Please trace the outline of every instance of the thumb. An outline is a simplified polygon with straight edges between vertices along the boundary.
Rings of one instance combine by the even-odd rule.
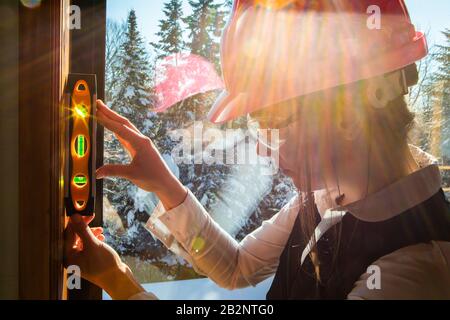
[[[65,248],[66,252],[69,252],[74,246],[76,242],[76,234],[72,227],[72,225],[73,224],[69,223],[64,231]]]
[[[102,179],[105,177],[119,177],[127,179],[129,179],[130,175],[130,169],[129,165],[110,164],[102,166],[98,170],[97,168],[96,175],[97,179]]]
[[[79,236],[83,243],[83,246],[86,247],[92,245],[96,243],[96,238],[87,224],[83,218],[78,214],[75,214],[70,217],[70,228]]]

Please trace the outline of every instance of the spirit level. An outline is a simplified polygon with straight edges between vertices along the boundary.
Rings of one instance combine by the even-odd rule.
[[[83,215],[92,215],[94,211],[95,197],[95,167],[96,155],[95,151],[96,143],[96,123],[94,119],[97,94],[96,93],[96,76],[83,74],[70,74],[68,80],[68,84],[65,92],[66,114],[66,137],[65,178],[64,185],[66,214],[70,216],[75,213]]]

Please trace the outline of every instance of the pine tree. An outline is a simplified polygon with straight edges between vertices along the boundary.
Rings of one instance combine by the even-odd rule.
[[[117,91],[111,104],[111,108],[132,121],[136,126],[140,130],[145,134],[151,136],[155,129],[155,122],[156,118],[154,113],[150,111],[151,99],[150,79],[151,71],[148,55],[145,49],[143,40],[138,30],[136,13],[132,9],[128,15],[124,40],[120,47],[118,55],[118,66],[121,70],[120,77],[117,82]],[[113,151],[121,150],[118,140],[111,137],[109,145]]]
[[[450,29],[446,29],[443,33],[446,39],[446,43],[442,45],[437,45],[437,51],[434,56],[436,61],[438,64],[438,68],[434,76],[434,82],[433,99],[435,103],[441,106],[441,122],[440,124],[442,129],[441,134],[441,155],[445,164],[450,163],[450,67],[449,69],[450,61]]]
[[[159,21],[159,31],[155,34],[160,38],[157,42],[151,44],[157,53],[157,58],[159,59],[168,56],[168,55],[181,52],[184,47],[183,38],[183,30],[181,24],[181,20],[183,15],[182,8],[182,0],[171,0],[166,3],[165,2],[163,11],[166,18]]]
[[[192,8],[192,14],[182,20],[187,24],[190,33],[189,36],[189,41],[187,46],[193,54],[201,55],[202,56],[209,60],[213,57],[213,53],[211,49],[213,42],[215,21],[217,12],[221,5],[214,3],[214,0],[189,0],[189,3]]]
[[[119,56],[120,50],[125,38],[125,34],[127,27],[125,22],[119,23],[108,18],[106,25],[105,68],[105,98],[108,105],[113,101],[114,97],[117,93],[119,82],[123,75],[123,71],[120,64],[120,58]]]
[[[232,0],[225,0],[224,2],[224,6],[228,7],[230,9],[232,8],[233,4],[234,1]]]
[[[213,17],[213,24],[209,28],[209,29],[213,36],[212,42],[210,50],[210,61],[214,63],[217,71],[221,73],[220,62],[220,38],[222,34],[223,29],[225,26],[227,18],[230,13],[232,4],[233,3],[228,0],[223,3],[212,8],[211,14]]]
[[[120,77],[117,82],[117,91],[113,96],[111,103],[111,108],[131,121],[143,133],[152,137],[159,127],[159,123],[155,113],[150,110],[152,99],[151,84],[152,70],[150,66],[148,55],[145,49],[143,39],[138,30],[137,20],[135,11],[131,10],[128,15],[124,39],[118,54],[118,67],[121,68]],[[138,189],[128,181],[124,179],[113,178],[105,180],[105,193],[109,200],[115,207],[127,231],[129,241],[120,245],[131,246],[134,240],[138,241],[144,232],[135,217],[138,213],[139,204],[134,200]],[[111,132],[105,131],[105,158],[108,163],[126,163],[130,161],[129,157],[116,138]]]
[[[127,23],[127,29],[124,43],[122,44],[119,56],[120,65],[123,71],[123,75],[120,81],[119,89],[117,97],[113,103],[111,108],[127,117],[132,118],[138,113],[142,113],[147,110],[151,103],[150,98],[149,86],[150,76],[149,59],[144,47],[143,41],[137,27],[137,18],[134,10],[131,10],[128,16]]]
[[[449,28],[442,32],[446,39],[446,44],[442,45],[437,45],[438,52],[435,54],[436,60],[439,64],[438,70],[436,74],[436,78],[447,83],[447,85],[450,80],[450,71],[449,67],[450,63],[450,30]]]
[[[418,127],[412,133],[413,142],[426,151],[429,152],[438,158],[440,162],[446,165],[450,164],[450,102],[449,97],[450,93],[449,86],[450,73],[449,69],[450,51],[450,29],[446,29],[443,33],[446,39],[445,43],[441,45],[435,45],[430,48],[430,53],[427,58],[418,63],[419,67],[419,74],[421,78],[416,87],[412,90],[416,95],[416,101],[418,101],[417,114],[416,112]],[[443,171],[442,174],[445,187],[450,185],[450,171]]]
[[[159,31],[155,34],[158,38],[156,42],[149,43],[154,49],[156,56],[156,60],[160,60],[168,56],[181,52],[184,47],[182,21],[182,0],[170,0],[164,4],[164,10],[165,18],[159,21]],[[163,154],[169,155],[176,143],[170,139],[169,132],[180,127],[186,118],[186,110],[179,106],[183,104],[182,102],[159,114],[158,118],[162,124],[155,135],[154,142],[158,147],[159,151]]]

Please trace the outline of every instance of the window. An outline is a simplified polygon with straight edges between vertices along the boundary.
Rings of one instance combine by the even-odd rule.
[[[221,145],[224,152],[244,146],[250,151],[247,156],[251,158],[252,137],[246,135],[246,122],[238,120],[224,126],[213,126],[205,120],[206,114],[219,91],[219,86],[213,79],[220,79],[219,42],[220,35],[233,1],[175,1],[161,0],[149,2],[142,0],[116,1],[110,0],[107,7],[106,66],[106,101],[109,106],[128,118],[157,145],[170,168],[197,197],[216,221],[238,241],[275,213],[292,197],[294,188],[290,179],[280,174],[258,174],[268,166],[262,162],[259,166],[206,161],[199,155],[212,144]],[[219,289],[207,279],[202,279],[187,262],[171,253],[143,227],[158,202],[154,195],[143,191],[124,180],[112,178],[104,180],[103,197],[103,221],[108,243],[114,247],[133,271],[138,280],[161,298],[264,298],[271,279],[255,289],[232,292]],[[448,125],[448,90],[443,89],[443,78],[436,77],[437,71],[448,72],[433,53],[418,65],[420,76],[419,84],[409,93],[408,102],[423,125],[412,132],[410,142],[437,156],[442,166],[445,186],[449,186],[450,151]],[[170,63],[191,62],[196,59],[210,72],[207,84],[208,90],[191,89],[186,95],[162,102],[158,95],[161,74]],[[126,162],[128,157],[115,137],[106,130],[104,137],[105,164]],[[431,23],[432,14],[426,16],[422,14],[422,4],[418,1],[410,1],[411,18],[423,27]],[[187,148],[191,153],[181,159],[174,156],[174,149],[186,142],[179,130],[193,138]],[[199,152],[195,147],[196,132],[203,136],[207,130],[216,130],[216,140],[202,143]],[[434,23],[428,35],[433,42],[442,43],[446,41],[439,34],[444,24]],[[432,46],[431,53],[442,49]],[[183,85],[190,87],[187,80]]]
[[[162,1],[108,1],[107,6],[106,68],[106,97],[108,106],[131,120],[143,133],[149,136],[158,147],[168,165],[175,174],[197,197],[215,220],[230,234],[239,240],[280,209],[294,193],[290,179],[278,174],[257,175],[268,167],[261,159],[261,166],[227,163],[225,154],[230,149],[236,151],[245,149],[249,158],[256,156],[256,150],[251,148],[251,136],[246,134],[246,123],[237,121],[228,126],[213,126],[206,119],[206,114],[220,91],[219,43],[221,31],[231,7],[231,2],[209,1],[196,1],[194,6],[185,1]],[[198,275],[188,263],[168,250],[143,227],[158,202],[154,195],[139,189],[126,180],[113,178],[104,180],[103,221],[108,243],[117,250],[141,283],[159,283],[149,287],[162,298],[188,297],[193,299],[200,298],[236,298],[245,295],[249,298],[264,298],[269,282],[265,283],[260,291],[231,292],[219,289],[208,279],[200,280]],[[187,62],[210,74],[200,80],[211,90],[203,91],[195,87],[188,88],[185,97],[165,97],[169,102],[156,99],[160,78],[173,59],[177,59],[178,66]],[[128,157],[112,133],[105,130],[104,141],[104,163],[119,163],[128,161]],[[223,161],[214,161],[220,155],[213,154],[214,159],[205,159],[205,152],[211,144],[222,145]],[[216,138],[202,143],[199,151],[194,145],[199,138],[205,140],[210,132]],[[178,157],[174,153],[181,143],[188,153]],[[187,280],[174,291],[168,282]],[[164,113],[151,111],[155,106],[161,110],[171,105]],[[176,66],[175,70],[182,79],[184,70]],[[184,85],[189,86],[191,73],[187,75]],[[193,284],[196,288],[196,295],[189,291]]]
[[[245,160],[254,159],[252,136],[246,134],[246,122],[238,120],[223,126],[214,126],[204,120],[206,113],[220,90],[219,37],[231,5],[232,0],[108,0],[108,12],[105,0],[65,0],[23,1],[1,5],[2,32],[6,34],[0,76],[4,88],[1,130],[3,135],[1,171],[7,184],[3,185],[1,237],[5,263],[0,272],[2,294],[29,299],[62,299],[67,297],[63,264],[63,229],[67,220],[64,211],[63,192],[65,147],[62,96],[68,73],[91,73],[97,75],[98,97],[129,118],[158,145],[171,169],[191,189],[221,226],[238,240],[260,225],[261,221],[270,217],[291,197],[293,188],[290,180],[284,176],[265,171],[269,166],[263,160],[258,166],[212,161],[230,150],[236,151],[243,146]],[[109,179],[97,184],[96,220],[94,226],[104,223],[107,239],[133,270],[139,281],[163,299],[248,299],[264,298],[270,279],[255,288],[233,291],[221,290],[210,281],[197,275],[189,264],[169,252],[142,227],[158,201],[154,195],[144,192],[121,179]],[[407,0],[413,22],[420,30],[427,30],[431,54],[418,64],[420,79],[407,98],[419,124],[410,135],[410,142],[436,156],[442,170],[445,190],[450,193],[450,148],[448,82],[448,49],[450,38],[447,22],[448,2],[426,3],[421,0]],[[164,68],[173,64],[191,67],[194,61],[201,66],[206,86],[199,89],[190,83],[181,81],[187,91],[181,96],[173,95],[166,101],[160,99],[158,86],[164,78]],[[97,167],[105,163],[127,161],[127,155],[112,134],[99,128]],[[80,291],[74,290],[68,295],[94,299],[101,297],[101,290],[84,282]],[[80,7],[81,25],[68,23],[70,5]],[[85,152],[86,141],[80,135],[75,144],[80,157]],[[197,132],[203,138],[206,132],[214,133],[196,148]],[[186,143],[187,152],[180,158],[173,151]],[[219,153],[205,153],[212,144]],[[82,176],[76,182],[85,183]],[[158,112],[148,106],[159,108]]]

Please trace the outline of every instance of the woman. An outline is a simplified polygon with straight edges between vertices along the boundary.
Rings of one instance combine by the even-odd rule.
[[[153,144],[128,121],[98,101],[98,121],[116,135],[133,158],[129,165],[107,165],[97,170],[97,177],[116,176],[128,179],[144,190],[154,192],[161,201],[146,226],[169,248],[189,260],[198,272],[206,275],[221,286],[230,289],[254,285],[275,274],[267,299],[327,299],[450,298],[450,208],[440,187],[439,170],[424,153],[407,144],[407,134],[414,118],[403,99],[409,88],[418,81],[414,62],[426,55],[426,44],[423,35],[415,32],[403,1],[260,1],[236,1],[231,18],[223,34],[221,58],[226,90],[211,109],[208,119],[218,123],[249,115],[249,127],[278,130],[279,139],[259,141],[259,149],[270,148],[273,156],[278,156],[281,169],[292,178],[299,194],[278,213],[239,243],[226,234],[211,218],[194,196],[171,173]],[[75,215],[68,226],[67,263],[80,265],[84,277],[102,287],[114,298],[156,298],[152,294],[144,292],[115,252],[102,241],[101,231],[90,229],[81,217]],[[382,25],[377,25],[376,13],[381,13]],[[370,278],[378,272],[380,277]]]

